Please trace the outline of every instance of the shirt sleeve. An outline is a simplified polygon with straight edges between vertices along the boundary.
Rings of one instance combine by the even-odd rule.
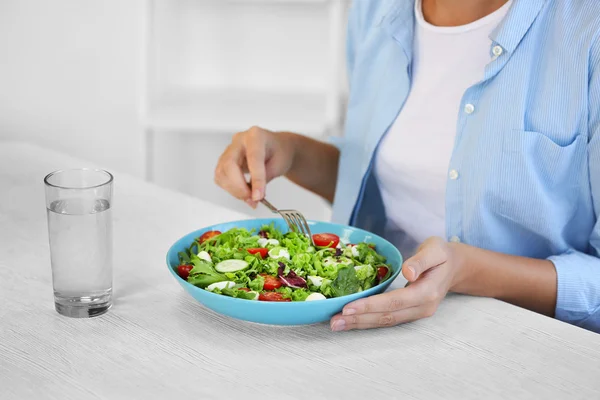
[[[357,1],[353,1],[349,9],[347,25],[346,44],[346,61],[347,73],[350,80],[353,72],[359,31],[360,31],[360,5],[357,5]]]
[[[356,57],[356,50],[359,43],[359,35],[360,35],[362,15],[364,12],[362,8],[366,2],[361,2],[353,1],[350,6],[348,16],[346,38],[346,70],[350,87],[352,79]],[[343,136],[329,136],[327,140],[330,144],[334,145],[338,150],[343,151],[345,140]]]
[[[596,222],[589,239],[590,249],[589,255],[574,250],[570,250],[563,254],[548,258],[554,263],[557,273],[557,301],[555,313],[556,318],[593,331],[600,333],[600,189],[600,40],[597,40],[590,53],[589,98],[589,121],[588,156],[590,184]]]

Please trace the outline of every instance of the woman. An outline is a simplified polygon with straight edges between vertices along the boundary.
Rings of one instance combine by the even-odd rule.
[[[266,182],[281,175],[333,203],[333,221],[358,226],[387,237],[407,256],[402,272],[411,285],[349,304],[330,323],[334,331],[389,326],[431,316],[448,291],[496,298],[600,333],[600,55],[600,3],[595,0],[568,1],[550,0],[394,0],[386,1],[355,1],[350,13],[347,54],[351,90],[344,138],[338,147],[286,132],[273,133],[256,127],[237,134],[220,159],[214,176],[217,184],[254,207],[265,194]],[[244,184],[244,171],[250,171],[252,191]]]

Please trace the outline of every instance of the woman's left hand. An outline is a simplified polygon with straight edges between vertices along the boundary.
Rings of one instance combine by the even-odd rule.
[[[331,321],[331,330],[336,331],[359,329],[365,329],[394,326],[398,324],[432,316],[450,288],[462,280],[463,271],[460,253],[461,249],[460,245],[451,244],[438,237],[433,237],[426,240],[419,248],[416,254],[403,263],[402,273],[410,284],[406,287],[355,301],[345,306],[342,313],[333,317]]]

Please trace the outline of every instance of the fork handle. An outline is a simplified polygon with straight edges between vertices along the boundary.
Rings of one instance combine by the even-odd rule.
[[[271,211],[274,213],[278,213],[279,212],[277,208],[276,208],[269,202],[264,198],[260,201],[263,205],[264,205]],[[247,182],[248,187],[252,190],[251,183]]]
[[[262,205],[263,204],[274,213],[278,213],[278,209],[277,209],[269,202],[265,199],[263,198],[261,201]]]

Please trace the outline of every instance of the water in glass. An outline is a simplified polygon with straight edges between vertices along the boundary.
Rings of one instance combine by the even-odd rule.
[[[49,234],[55,303],[57,312],[74,317],[88,317],[102,314],[110,308],[112,287],[112,229],[111,206],[109,200],[93,198],[67,198],[51,202],[47,209]]]

